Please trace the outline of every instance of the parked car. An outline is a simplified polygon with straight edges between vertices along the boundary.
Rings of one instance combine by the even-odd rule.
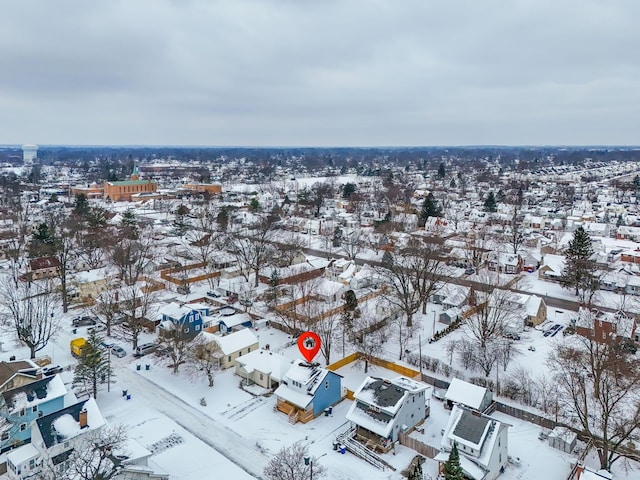
[[[106,330],[106,326],[103,324],[99,324],[97,325],[96,325],[87,329],[87,332],[90,333],[97,332],[95,333],[101,332]]]
[[[60,365],[56,365],[54,366],[46,366],[42,368],[42,374],[45,376],[51,376],[60,373],[64,370],[63,367],[59,366]]]
[[[122,358],[126,356],[126,352],[121,346],[117,345],[111,345],[110,350],[111,354],[118,358]]]
[[[471,268],[466,268],[465,271],[465,275],[470,275],[475,274],[475,269]]]
[[[521,338],[519,334],[511,332],[504,333],[503,337],[508,338],[514,340],[520,340]]]
[[[221,294],[215,290],[209,290],[211,291],[207,291],[207,296],[209,296],[215,298],[220,298],[221,296]]]
[[[77,317],[72,320],[72,324],[74,327],[85,326],[93,326],[97,324],[95,317],[87,316],[81,316]]]
[[[159,345],[157,344],[151,343],[148,343],[140,345],[136,348],[135,356],[139,356],[138,357],[146,355],[154,352],[158,349]]]

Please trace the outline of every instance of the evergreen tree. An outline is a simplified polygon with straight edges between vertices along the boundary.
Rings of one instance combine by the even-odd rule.
[[[444,466],[444,476],[445,480],[464,480],[464,476],[462,468],[460,464],[459,451],[458,453],[457,445],[454,441],[453,447],[451,451],[448,459]]]
[[[343,198],[347,199],[350,198],[353,193],[355,193],[356,189],[356,185],[352,183],[346,183],[343,188],[343,192],[342,194]]]
[[[120,226],[121,232],[123,237],[132,240],[137,240],[140,234],[140,228],[135,214],[132,209],[127,209],[122,215],[120,222]]]
[[[229,220],[229,214],[227,206],[223,206],[220,210],[217,216],[216,221],[217,222],[219,227],[222,231],[226,231],[228,226]]]
[[[428,217],[439,217],[442,215],[442,211],[438,206],[433,193],[430,192],[425,199],[420,213],[420,226],[424,226]]]
[[[622,216],[622,214],[619,214],[617,218],[616,225],[618,227],[624,225],[624,220]]]
[[[109,382],[113,382],[115,376],[108,357],[103,350],[101,345],[103,340],[94,329],[90,334],[79,358],[79,362],[75,369],[73,381],[73,385],[85,387],[87,391],[91,392],[94,398],[97,398],[98,386]]]
[[[249,205],[249,210],[252,212],[256,212],[260,210],[260,204],[257,198],[253,197]]]
[[[438,169],[438,177],[440,178],[444,178],[446,174],[446,171],[444,162],[441,162]]]
[[[561,275],[561,282],[567,288],[571,288],[575,289],[575,295],[579,294],[580,289],[590,289],[593,287],[595,263],[591,258],[594,253],[591,239],[582,226],[574,231],[573,239],[571,239],[565,252],[565,265]]]
[[[335,227],[332,241],[332,245],[335,249],[341,246],[343,238],[343,233],[341,228],[339,227]]]
[[[456,183],[455,178],[452,177],[449,185],[450,188],[456,188],[457,184]]]
[[[75,216],[83,218],[87,216],[90,210],[90,208],[87,197],[84,193],[78,193],[75,198],[72,214]]]
[[[29,245],[29,256],[33,258],[51,256],[55,254],[56,248],[55,229],[47,223],[41,222],[36,228],[32,236],[32,239]]]
[[[497,211],[497,203],[496,198],[493,192],[494,191],[490,191],[484,203],[484,210],[485,212],[494,213]]]

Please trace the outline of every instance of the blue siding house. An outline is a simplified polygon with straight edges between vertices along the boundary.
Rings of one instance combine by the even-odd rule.
[[[45,377],[25,385],[5,391],[0,395],[0,409],[2,416],[8,419],[8,423],[0,427],[0,452],[4,452],[30,441],[31,437],[31,424],[34,420],[58,411],[64,408],[64,397],[68,392],[59,375]]]
[[[341,401],[342,397],[341,392],[341,375],[322,367],[317,363],[308,363],[302,360],[297,360],[288,371],[275,393],[277,397],[277,410],[287,414],[293,423],[300,421],[306,423]]]
[[[159,327],[159,334],[163,336],[174,334],[178,332],[185,337],[194,337],[202,331],[203,327],[203,318],[209,315],[209,307],[201,304],[181,304],[172,302],[161,310],[160,313],[162,318]]]

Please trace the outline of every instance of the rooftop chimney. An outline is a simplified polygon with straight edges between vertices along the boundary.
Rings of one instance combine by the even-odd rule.
[[[80,428],[86,428],[88,425],[87,412],[86,408],[84,408],[80,411],[79,416],[79,424]]]

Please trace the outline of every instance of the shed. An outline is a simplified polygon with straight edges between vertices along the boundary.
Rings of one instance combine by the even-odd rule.
[[[565,427],[556,427],[548,434],[548,442],[550,446],[566,453],[572,453],[572,452],[576,445],[577,439],[577,434],[571,430]]]

